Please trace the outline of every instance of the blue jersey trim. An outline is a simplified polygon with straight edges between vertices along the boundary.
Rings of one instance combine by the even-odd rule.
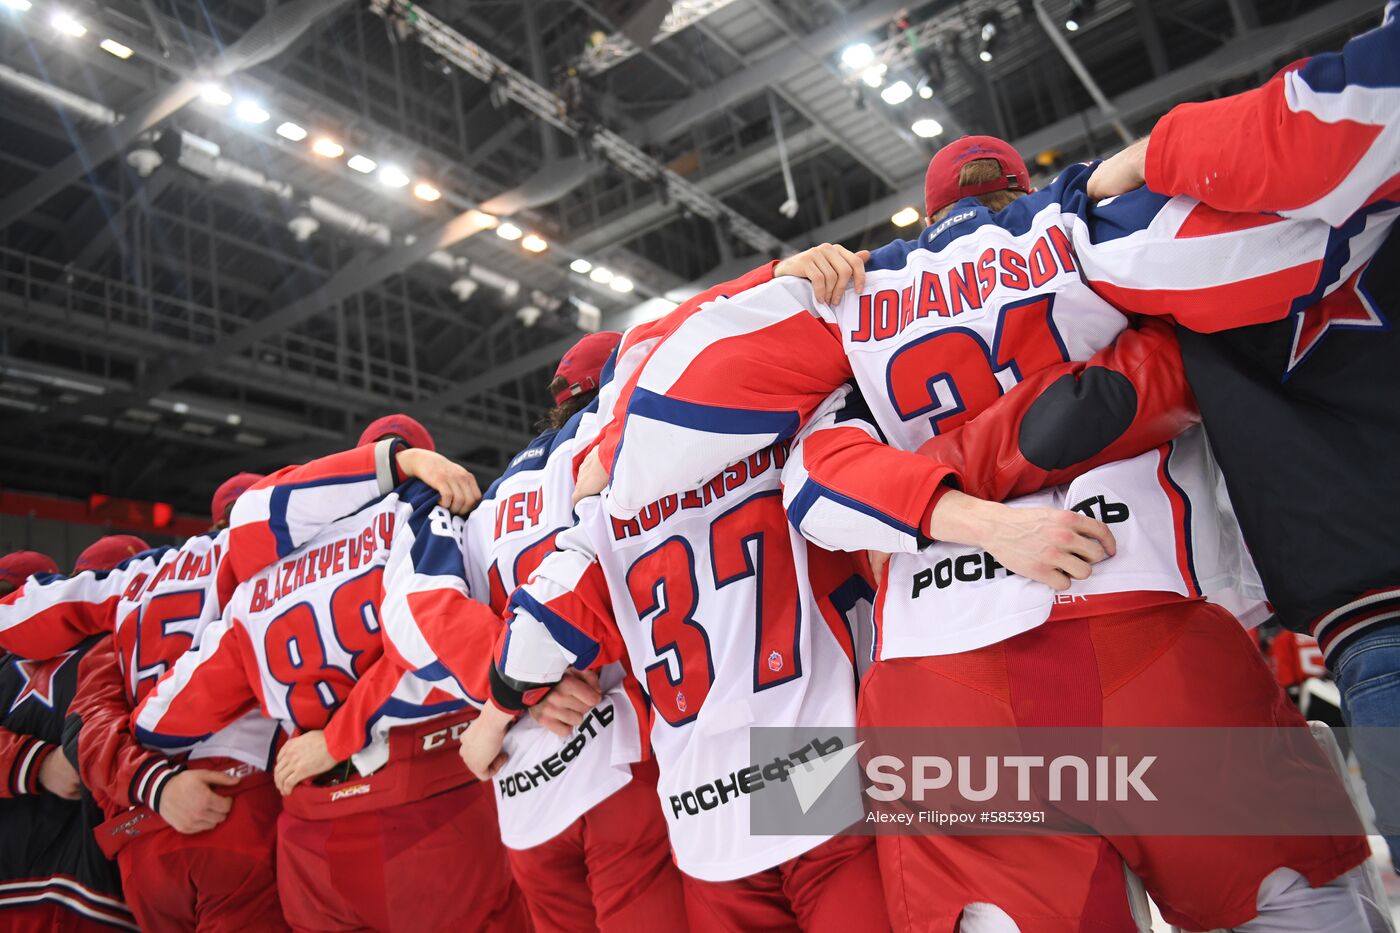
[[[588,668],[598,656],[600,645],[572,625],[520,588],[511,596],[509,613],[514,616],[517,609],[525,611],[546,627],[554,641],[566,650],[575,655],[574,667],[581,670]]]

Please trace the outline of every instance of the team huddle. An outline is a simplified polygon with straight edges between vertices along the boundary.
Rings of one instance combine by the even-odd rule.
[[[1101,164],[1073,166],[1037,192],[1017,152],[997,138],[965,137],[940,150],[928,168],[924,232],[865,254],[825,245],[704,292],[657,321],[585,337],[559,363],[546,428],[485,492],[405,414],[374,421],[355,448],[264,476],[238,474],[215,493],[212,531],[172,548],[104,538],[67,574],[27,551],[0,560],[0,643],[24,685],[0,677],[2,796],[82,797],[93,810],[35,810],[5,855],[0,911],[25,929],[260,930],[748,930],[1111,931],[1140,929],[1125,877],[1138,877],[1166,920],[1186,930],[1388,930],[1366,899],[1361,828],[1327,835],[753,833],[753,823],[790,766],[752,760],[751,731],[763,727],[1308,727],[1269,671],[1247,629],[1266,617],[1318,642],[1352,725],[1394,726],[1400,706],[1400,509],[1386,471],[1400,445],[1400,340],[1384,318],[1400,288],[1400,22],[1386,24],[1238,96],[1175,108],[1143,142]],[[1250,772],[1260,798],[1299,799],[1352,806],[1333,764],[1315,747],[1289,775]],[[1400,844],[1396,756],[1359,743],[1355,749],[1380,832]],[[52,831],[74,842],[45,849],[33,840]],[[1345,483],[1347,503],[1319,490]]]

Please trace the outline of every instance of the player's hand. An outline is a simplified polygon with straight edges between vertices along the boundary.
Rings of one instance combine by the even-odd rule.
[[[583,499],[601,492],[608,483],[608,474],[602,464],[599,449],[596,445],[580,465],[572,500],[575,505]]]
[[[328,750],[324,732],[320,730],[312,730],[288,740],[279,752],[274,771],[274,781],[282,796],[289,795],[302,781],[323,773],[333,767],[337,762]]]
[[[506,731],[514,721],[514,717],[498,708],[493,703],[487,703],[480,716],[471,723],[460,739],[460,755],[465,765],[479,780],[488,781],[508,762],[508,757],[502,750]]]
[[[481,499],[480,488],[473,474],[460,465],[433,451],[416,448],[407,448],[398,453],[396,462],[400,471],[407,477],[419,479],[439,493],[441,503],[449,512],[460,515],[468,513]]]
[[[46,756],[39,772],[39,782],[47,791],[63,799],[74,800],[79,799],[81,788],[80,777],[60,748]]]
[[[220,771],[192,769],[182,772],[169,779],[161,795],[159,814],[173,829],[183,834],[192,834],[207,831],[218,825],[227,817],[232,805],[232,799],[217,794],[213,788],[223,786],[233,786],[239,783],[238,778]]]
[[[853,252],[838,244],[823,243],[779,262],[774,270],[774,276],[792,276],[805,278],[812,284],[817,298],[827,304],[835,303],[842,296],[848,285],[853,283],[857,293],[863,289],[865,278],[865,261],[869,259],[870,250],[862,250]]]
[[[542,700],[528,709],[532,718],[551,732],[563,738],[568,737],[582,722],[587,715],[602,699],[598,675],[593,671],[578,671],[570,669],[564,676],[546,695]]]
[[[1149,141],[1149,137],[1144,137],[1101,163],[1087,181],[1087,192],[1091,200],[1096,202],[1106,198],[1123,194],[1142,186],[1145,182],[1145,160]]]
[[[929,536],[935,540],[981,547],[1011,572],[1046,584],[1058,591],[1068,589],[1072,581],[1089,578],[1092,565],[1116,553],[1116,542],[1107,525],[1078,513],[1052,508],[1018,508],[977,499],[955,490],[944,495],[935,507],[930,522]]]
[[[872,550],[867,550],[866,554],[877,590],[883,583],[886,570],[890,557],[889,553]]]

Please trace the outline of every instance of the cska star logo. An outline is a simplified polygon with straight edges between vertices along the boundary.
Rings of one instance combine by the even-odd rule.
[[[1362,281],[1370,265],[1369,261],[1359,268],[1341,285],[1320,301],[1295,315],[1295,329],[1285,379],[1313,352],[1332,329],[1353,329],[1386,328],[1389,324],[1377,309]]]
[[[54,706],[53,678],[57,673],[78,651],[72,650],[45,661],[36,661],[16,659],[14,665],[25,682],[9,708],[11,713],[31,696],[51,710]]]
[[[783,657],[777,650],[773,650],[767,658],[767,663],[770,670],[775,673],[781,670],[783,666]]]

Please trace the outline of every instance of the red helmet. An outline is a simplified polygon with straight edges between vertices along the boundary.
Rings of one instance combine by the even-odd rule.
[[[425,427],[416,420],[404,413],[386,415],[374,421],[364,430],[356,446],[363,446],[374,443],[387,437],[398,437],[411,447],[435,451],[435,444],[431,435]]]
[[[925,215],[930,216],[943,207],[966,197],[1002,190],[1015,190],[1029,193],[1033,191],[1028,170],[1023,160],[1011,145],[999,138],[988,136],[966,136],[946,145],[935,154],[928,167],[925,184]],[[965,186],[959,184],[960,172],[964,164],[981,159],[995,159],[1001,167],[1001,177],[985,183]]]
[[[107,571],[113,569],[132,556],[150,549],[149,544],[134,535],[111,535],[100,538],[81,552],[74,566],[74,573],[80,573],[86,571]]]

